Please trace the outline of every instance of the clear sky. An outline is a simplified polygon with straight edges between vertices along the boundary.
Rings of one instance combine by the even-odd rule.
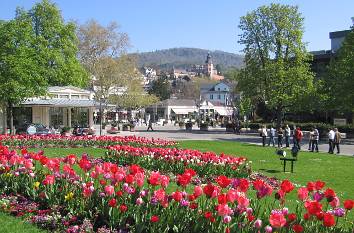
[[[305,19],[305,28],[304,41],[309,43],[307,48],[311,51],[315,50],[330,49],[329,32],[349,29],[352,24],[351,18],[354,14],[354,0],[285,0],[279,1],[257,0],[151,0],[52,0],[58,5],[65,20],[75,20],[81,23],[93,18],[105,25],[112,21],[118,22],[121,26],[121,30],[129,34],[133,46],[131,50],[141,52],[178,47],[192,47],[213,50],[221,50],[241,54],[242,46],[237,43],[239,32],[238,26],[240,17],[262,5],[269,4],[273,2],[298,6]],[[14,17],[15,8],[19,5],[29,10],[36,0],[0,0],[0,19],[10,19]]]

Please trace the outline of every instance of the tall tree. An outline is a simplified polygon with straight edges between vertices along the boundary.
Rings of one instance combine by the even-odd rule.
[[[127,34],[120,31],[117,23],[113,22],[106,27],[101,25],[93,19],[78,27],[77,34],[80,42],[79,47],[79,58],[89,74],[93,76],[93,83],[92,83],[96,98],[103,98],[107,100],[110,93],[114,92],[114,88],[122,87],[129,84],[129,79],[136,76],[135,60],[126,55],[126,51],[129,46],[129,39]]]
[[[309,62],[311,58],[302,41],[303,31],[303,19],[297,7],[286,5],[272,4],[269,6],[262,6],[242,17],[239,27],[242,31],[239,42],[245,46],[244,50],[245,54],[245,67],[239,81],[240,88],[245,96],[255,98],[260,102],[264,102],[270,107],[275,109],[277,117],[277,126],[280,127],[283,113],[297,104],[304,95],[313,92],[313,75],[310,71]]]
[[[66,24],[61,17],[59,9],[53,4],[45,0],[35,5],[29,12],[22,9],[17,8],[15,18],[6,22],[0,23],[0,98],[7,109],[10,117],[10,125],[11,133],[13,133],[13,107],[19,104],[27,98],[46,95],[48,85],[84,84],[87,76],[80,64],[76,58],[77,46],[77,42],[74,25],[70,23]]]
[[[326,80],[326,89],[329,94],[329,104],[332,109],[350,112],[354,112],[354,62],[354,25],[349,33],[346,37],[341,47],[338,51],[336,57],[332,61],[329,68],[329,74]]]
[[[167,76],[161,76],[156,80],[154,81],[150,90],[149,89],[149,94],[152,94],[156,96],[161,100],[164,100],[170,98],[171,93],[171,89],[169,81]]]

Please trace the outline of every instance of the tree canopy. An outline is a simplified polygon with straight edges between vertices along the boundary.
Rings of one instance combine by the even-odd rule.
[[[326,80],[325,84],[327,92],[329,95],[329,100],[330,104],[333,109],[345,111],[352,112],[354,111],[354,50],[354,25],[350,33],[346,37],[342,44],[341,48],[337,52],[336,57],[332,61],[329,68],[329,74]]]
[[[245,46],[244,50],[245,54],[245,67],[239,77],[239,82],[240,88],[244,95],[257,101],[265,103],[277,112],[277,123],[279,127],[281,123],[282,113],[291,107],[294,107],[305,96],[313,91],[313,75],[310,70],[310,66],[309,61],[311,58],[302,40],[303,32],[303,19],[297,7],[286,5],[272,4],[269,6],[262,6],[242,17],[239,27],[242,31],[239,42]]]
[[[75,32],[75,27],[73,23],[65,23],[56,5],[46,0],[36,4],[28,11],[18,8],[14,19],[0,23],[0,98],[5,106],[9,107],[10,115],[12,115],[12,106],[19,104],[27,98],[46,95],[48,85],[84,85],[87,80],[87,75],[77,59],[77,40]],[[11,119],[11,129],[13,128]]]
[[[150,90],[149,89],[149,94],[153,94],[159,98],[160,100],[164,100],[170,98],[171,93],[171,89],[170,84],[168,80],[167,76],[161,76],[156,80],[154,81]]]

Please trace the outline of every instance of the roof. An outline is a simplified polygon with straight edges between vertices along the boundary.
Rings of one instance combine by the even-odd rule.
[[[48,87],[48,92],[58,92],[63,91],[69,89],[73,90],[73,91],[85,93],[89,94],[90,92],[90,91],[83,89],[73,86],[69,85],[70,86],[54,86]]]
[[[331,39],[344,37],[352,31],[350,30],[341,30],[343,31],[339,31],[331,32],[329,34],[329,38]]]
[[[29,106],[45,106],[64,107],[91,107],[98,106],[101,104],[100,103],[94,100],[74,99],[35,99],[33,100],[28,100],[22,103],[22,105]]]
[[[191,99],[168,99],[163,101],[162,101],[157,104],[157,105],[172,106],[194,106],[192,107],[196,106],[196,104],[195,100]]]

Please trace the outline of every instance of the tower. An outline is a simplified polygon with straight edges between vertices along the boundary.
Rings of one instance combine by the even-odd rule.
[[[213,72],[214,67],[213,66],[212,59],[210,53],[208,53],[207,58],[205,64],[206,62],[205,66],[206,68],[205,72],[206,71],[205,73],[211,78],[212,78]]]

